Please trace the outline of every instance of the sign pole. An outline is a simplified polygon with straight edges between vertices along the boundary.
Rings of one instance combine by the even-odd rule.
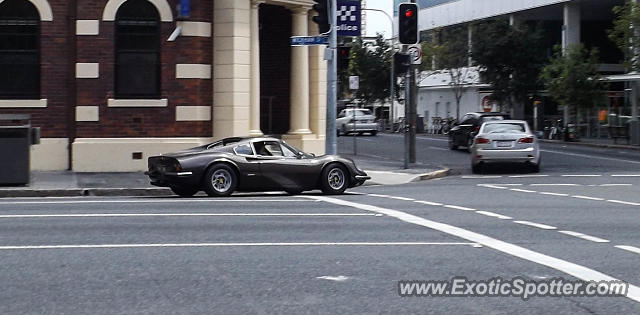
[[[328,60],[327,79],[327,97],[326,120],[326,126],[325,153],[331,155],[337,154],[337,131],[336,127],[337,105],[337,49],[337,20],[336,16],[337,0],[330,0],[329,14],[331,27],[329,39],[329,46],[326,50],[324,58]]]

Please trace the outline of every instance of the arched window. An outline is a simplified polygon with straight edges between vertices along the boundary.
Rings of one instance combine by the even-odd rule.
[[[24,0],[5,0],[0,3],[0,99],[40,99],[40,21],[38,11],[30,1]]]
[[[148,0],[128,0],[121,5],[116,14],[115,29],[115,92],[116,98],[159,98],[160,94],[160,19],[159,14],[155,7]]]

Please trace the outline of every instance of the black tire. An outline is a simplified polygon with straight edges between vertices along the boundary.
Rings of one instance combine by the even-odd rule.
[[[339,129],[337,129],[336,132],[336,136],[339,137],[341,136],[341,133]]]
[[[235,190],[238,183],[236,172],[230,166],[223,164],[217,164],[209,167],[204,177],[203,187],[208,196],[217,197],[230,196]]]
[[[449,136],[448,145],[450,150],[457,150],[458,148],[458,146],[456,145],[454,140],[452,136]]]
[[[346,129],[344,125],[341,127],[341,134],[346,136],[347,134],[348,136],[348,131]]]
[[[285,192],[290,195],[300,195],[303,191],[304,190],[298,189],[286,189]]]
[[[377,131],[375,130],[371,132],[371,136],[376,136],[377,135]]]
[[[171,191],[177,195],[181,197],[191,197],[196,194],[199,190],[198,188],[188,187],[179,187],[175,186],[177,187],[170,187]]]
[[[466,144],[467,148],[467,152],[471,153],[471,147],[473,143],[473,138],[469,137],[467,140]]]
[[[342,165],[334,163],[329,165],[322,170],[320,181],[320,188],[324,194],[335,195],[344,193],[349,184],[349,173]]]
[[[477,165],[472,165],[472,173],[475,174],[481,174],[482,172],[482,166],[479,164],[475,164]]]
[[[535,173],[539,173],[540,171],[540,163],[536,164],[531,164],[530,167],[531,172]]]

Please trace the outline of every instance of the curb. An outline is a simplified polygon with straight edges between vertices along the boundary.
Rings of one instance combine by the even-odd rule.
[[[546,143],[557,144],[563,144],[577,146],[583,146],[601,148],[625,149],[634,150],[640,150],[640,146],[631,145],[611,144],[602,144],[598,143],[580,142],[581,141],[574,142],[570,142],[559,140],[554,140],[540,139],[540,142]]]
[[[16,189],[0,190],[0,198],[19,197],[78,197],[101,196],[168,196],[173,195],[170,189],[164,188],[83,188],[75,188],[73,189],[37,189],[33,190],[25,189]]]
[[[421,174],[413,178],[410,182],[415,182],[434,179],[446,177],[446,176],[450,175],[451,171],[451,169],[447,168],[444,169],[424,174]]]

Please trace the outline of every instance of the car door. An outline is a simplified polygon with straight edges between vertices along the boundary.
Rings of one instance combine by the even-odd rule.
[[[291,189],[305,189],[314,184],[317,176],[313,175],[313,170],[310,166],[310,160],[300,155],[287,147],[282,145],[279,141],[268,140],[254,143],[256,148],[257,156],[260,166],[260,174],[262,181],[267,185],[268,189],[280,189],[284,188]]]
[[[260,163],[252,147],[249,143],[243,143],[233,148],[235,154],[243,163],[239,164],[239,181],[241,188],[250,190],[254,189],[258,189],[264,185],[260,177]]]
[[[450,132],[453,132],[452,137],[455,145],[464,146],[467,144],[467,138],[470,130],[473,129],[472,120],[473,116],[468,114],[463,116],[460,123],[455,126]]]

